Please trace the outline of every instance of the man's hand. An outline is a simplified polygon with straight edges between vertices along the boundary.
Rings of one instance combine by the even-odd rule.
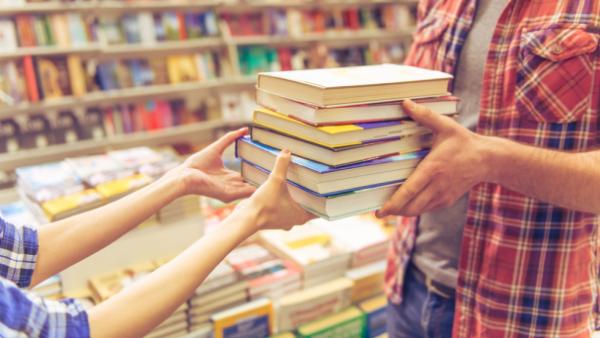
[[[182,194],[198,194],[228,202],[249,196],[255,191],[254,187],[244,182],[242,177],[236,172],[225,168],[223,164],[222,157],[224,150],[247,133],[247,128],[242,128],[228,133],[202,150],[191,156],[181,165],[168,174],[177,176],[182,185]]]
[[[431,210],[450,206],[475,185],[483,181],[487,175],[488,167],[485,160],[485,149],[486,137],[476,134],[463,127],[451,118],[437,114],[426,108],[416,104],[410,100],[403,101],[403,107],[408,115],[420,124],[432,130],[434,137],[434,141],[431,151],[422,161],[411,175],[377,213],[378,218],[390,215],[416,216]]]

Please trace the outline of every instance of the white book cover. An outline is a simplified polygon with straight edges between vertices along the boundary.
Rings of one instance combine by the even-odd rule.
[[[138,14],[138,21],[140,29],[141,40],[143,45],[152,45],[156,44],[156,38],[154,24],[154,20],[151,12],[143,11]]]
[[[260,85],[260,78],[264,76],[273,77],[309,85],[320,88],[336,88],[366,86],[425,81],[445,79],[449,79],[453,77],[446,73],[409,66],[403,65],[386,64],[376,65],[317,69],[293,71],[286,71],[262,73],[259,74],[259,87]]]
[[[0,18],[0,53],[5,52],[11,52],[15,51],[18,47],[16,33],[15,25],[13,21],[9,19],[5,18]]]

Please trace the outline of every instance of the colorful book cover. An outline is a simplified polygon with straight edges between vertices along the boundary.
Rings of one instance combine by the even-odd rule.
[[[308,169],[322,174],[332,172],[379,164],[401,161],[411,161],[417,159],[421,159],[427,155],[429,151],[427,150],[421,150],[421,151],[388,157],[353,164],[344,166],[338,166],[334,167],[293,155],[291,161],[295,164],[304,167]],[[280,150],[254,141],[248,136],[239,139],[236,143],[236,155],[240,141],[248,144],[270,154],[275,157],[279,154]]]
[[[67,13],[67,22],[70,34],[71,43],[75,46],[79,46],[86,45],[88,41],[87,34],[87,30],[83,20],[81,14],[77,13]]]
[[[362,312],[355,307],[351,307],[336,314],[331,315],[307,324],[301,325],[298,329],[298,336],[305,338],[324,338],[328,337],[345,338],[363,338],[365,330],[364,319]]]
[[[385,296],[380,296],[361,302],[358,307],[365,313],[366,335],[367,338],[374,338],[379,336],[387,332],[387,318],[386,314],[387,300]]]
[[[269,337],[273,332],[274,317],[272,304],[270,300],[266,299],[260,299],[213,315],[212,319],[214,326],[214,338],[232,338],[255,337]]]
[[[82,63],[81,58],[77,55],[67,55],[67,62],[68,74],[71,86],[72,96],[81,96],[87,93],[85,74]]]
[[[194,13],[185,13],[185,25],[187,32],[187,36],[191,39],[201,38],[203,35],[203,30],[201,18],[200,14]]]
[[[54,38],[57,45],[61,47],[67,47],[71,44],[69,31],[67,19],[65,14],[52,14],[50,17],[50,23],[52,34]]]
[[[167,57],[167,70],[169,81],[172,84],[195,81],[198,80],[198,71],[196,67],[196,61],[194,55],[179,55],[175,56],[171,56]]]
[[[120,196],[131,191],[136,190],[152,182],[152,178],[144,174],[137,174],[132,176],[124,178],[118,179],[100,184],[96,186],[96,190],[105,198],[109,199],[118,196]]]
[[[94,205],[102,201],[102,197],[95,189],[88,189],[74,194],[68,195],[42,203],[41,206],[47,218],[52,221],[62,217],[62,215],[81,208],[85,208],[90,205]]]
[[[37,44],[34,28],[33,29],[34,21],[33,16],[29,15],[20,15],[15,18],[16,23],[19,41],[21,47],[33,47]]]
[[[121,24],[123,28],[123,32],[127,43],[137,44],[142,42],[141,36],[140,25],[138,20],[138,16],[135,14],[125,14],[121,19]]]
[[[35,67],[32,56],[25,56],[23,59],[23,69],[26,82],[27,92],[28,97],[30,102],[34,103],[40,101],[40,95]]]
[[[180,26],[180,21],[177,13],[171,12],[167,12],[162,14],[162,21],[164,26],[165,36],[166,40],[171,41],[177,41],[181,39],[181,35],[180,31],[184,28]]]
[[[70,81],[67,62],[64,58],[61,57],[57,58],[40,58],[36,60],[40,89],[43,95],[44,99],[60,98],[66,96],[71,95]]]

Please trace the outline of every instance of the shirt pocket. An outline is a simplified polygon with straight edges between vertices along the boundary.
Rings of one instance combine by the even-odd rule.
[[[516,78],[516,108],[521,115],[542,123],[566,123],[579,120],[585,112],[590,110],[594,79],[594,57],[593,52],[598,48],[598,36],[580,28],[549,28],[525,32],[521,37]]]

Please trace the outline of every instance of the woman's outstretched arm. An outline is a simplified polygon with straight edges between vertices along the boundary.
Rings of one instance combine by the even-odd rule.
[[[284,151],[278,158],[273,172],[267,181],[247,200],[240,204],[232,214],[215,230],[197,241],[181,254],[146,277],[142,280],[88,311],[91,337],[135,337],[142,336],[163,321],[177,308],[189,298],[207,276],[226,255],[245,239],[260,229],[275,228],[288,229],[297,224],[303,224],[313,217],[293,202],[287,190],[285,178],[290,159],[290,153]]]
[[[227,134],[203,150],[197,153],[153,183],[119,200],[94,210],[40,227],[38,231],[38,240],[39,244],[35,269],[33,273],[31,285],[34,285],[59,272],[103,248],[145,220],[175,199],[186,194],[198,194],[229,201],[249,196],[255,189],[244,182],[239,174],[224,168],[221,158],[223,151],[237,139],[248,131],[244,128]]]

